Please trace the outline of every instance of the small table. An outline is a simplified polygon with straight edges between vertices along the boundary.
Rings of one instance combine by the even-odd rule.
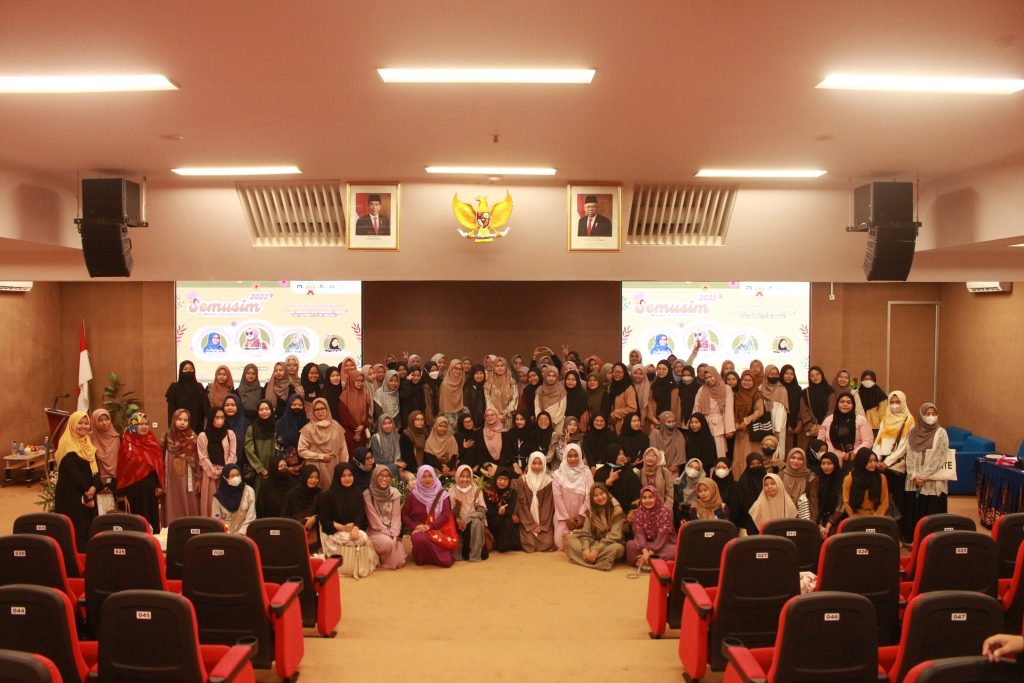
[[[37,469],[41,479],[45,475],[46,467],[46,449],[27,449],[24,454],[15,454],[4,456],[4,476],[0,485],[4,486],[15,481],[15,472],[24,472],[24,483],[32,485]]]
[[[991,528],[997,518],[1002,515],[1024,511],[1024,471],[1010,467],[999,465],[992,461],[982,458],[977,460],[978,498],[979,518],[983,527]]]

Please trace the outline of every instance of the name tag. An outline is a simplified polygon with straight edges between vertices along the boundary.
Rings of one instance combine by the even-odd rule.
[[[769,555],[769,553],[765,552],[758,552],[756,553],[755,554],[755,559],[761,560],[762,559],[768,559]]]
[[[12,606],[10,609],[10,614],[18,616],[23,616],[27,613],[25,607]]]
[[[968,548],[966,547],[956,547],[955,550],[955,554],[960,555],[964,555],[968,554]]]
[[[269,535],[272,536],[280,536],[281,531],[277,529],[273,529],[269,531]]]
[[[824,613],[824,621],[829,622],[838,622],[840,619],[840,613]]]
[[[212,549],[212,556],[216,557],[223,556],[226,552],[222,549]]]
[[[865,548],[857,548],[855,551],[856,555],[861,556],[868,556],[869,554],[869,550]]]
[[[136,611],[136,619],[141,620],[152,620],[152,615],[150,611]]]
[[[122,548],[114,548],[112,553],[116,556],[125,556],[126,554],[126,549]]]
[[[951,621],[958,622],[963,622],[967,621],[967,613],[961,613],[951,613]]]

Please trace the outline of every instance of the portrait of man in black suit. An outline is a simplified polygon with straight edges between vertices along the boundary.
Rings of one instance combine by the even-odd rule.
[[[369,194],[367,201],[367,206],[368,214],[359,216],[356,223],[355,234],[362,236],[384,235],[385,236],[390,235],[390,225],[389,218],[381,213],[382,203],[380,194]]]
[[[598,199],[596,195],[586,195],[584,201],[584,215],[579,219],[577,237],[612,237],[612,224],[610,219],[598,212]]]

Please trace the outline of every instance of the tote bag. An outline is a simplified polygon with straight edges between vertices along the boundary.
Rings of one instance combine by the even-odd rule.
[[[942,481],[953,481],[957,480],[956,456],[956,450],[951,448],[947,448],[946,460],[938,470],[928,478],[929,480]],[[935,445],[937,441],[938,433],[936,433],[933,443],[933,447],[926,450],[925,455],[926,460],[934,451]]]

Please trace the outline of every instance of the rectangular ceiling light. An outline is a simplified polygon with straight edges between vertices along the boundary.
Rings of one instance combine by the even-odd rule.
[[[903,92],[952,93],[961,94],[1012,94],[1024,89],[1024,79],[962,78],[928,77],[896,75],[844,74],[838,73],[829,75],[815,87],[825,89],[859,90]]]
[[[301,174],[301,170],[296,166],[264,166],[242,167],[184,167],[171,169],[174,173],[184,176],[242,176],[265,175],[278,175]]]
[[[134,75],[65,75],[43,76],[10,76],[0,75],[0,93],[12,94],[55,93],[98,93],[175,90],[179,88],[165,76],[158,74],[136,74]]]
[[[817,178],[827,173],[827,171],[818,169],[701,169],[695,175],[696,177],[719,178],[752,178],[775,179],[800,178]]]
[[[534,176],[552,176],[556,174],[556,168],[538,167],[498,167],[476,166],[426,166],[424,171],[433,174],[468,175],[511,175]]]
[[[514,83],[527,84],[590,84],[596,73],[595,69],[525,68],[382,68],[377,70],[384,83],[479,83],[502,84]]]

